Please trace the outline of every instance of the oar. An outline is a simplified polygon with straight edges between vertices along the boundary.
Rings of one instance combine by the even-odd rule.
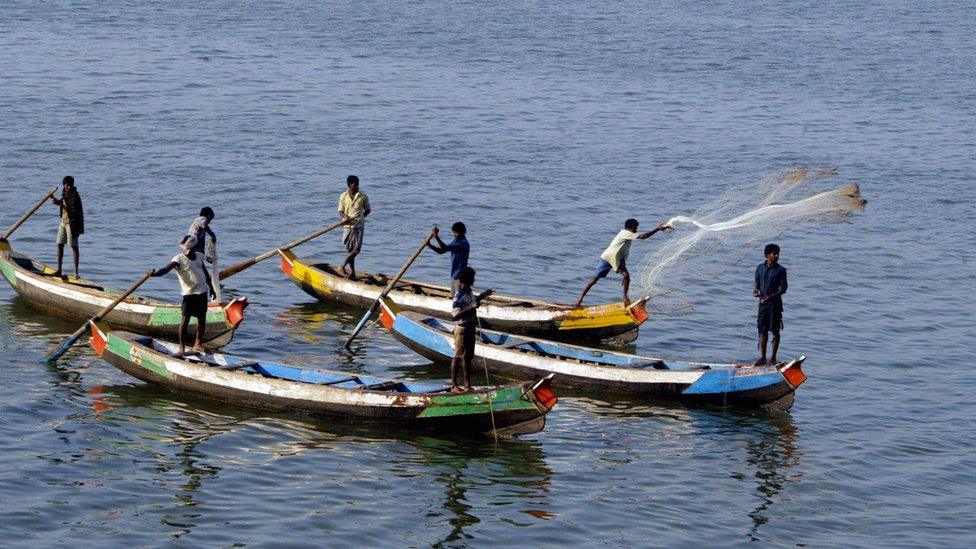
[[[134,284],[110,304],[86,322],[56,349],[44,358],[43,362],[53,362],[60,358],[80,337],[89,328],[89,322],[97,323],[99,321],[130,295],[150,277],[155,273],[155,269],[150,269]]]
[[[217,304],[221,303],[220,273],[218,271],[218,259],[216,242],[211,239],[210,244],[212,259],[213,283],[215,291]]]
[[[347,221],[343,220],[327,227],[316,231],[298,239],[265,253],[232,266],[220,272],[219,279],[225,279],[246,269],[277,254],[278,249],[285,250],[295,247],[307,241],[317,237],[345,224]]]
[[[6,241],[14,231],[18,228],[34,213],[57,191],[58,187],[56,186],[49,192],[24,214],[5,232],[0,236],[0,240]]]
[[[380,304],[380,300],[388,294],[416,259],[426,246],[432,237],[432,235],[428,235],[421,244],[410,257],[400,270],[390,281],[386,287],[372,304],[366,313],[359,322],[350,336],[344,345],[348,350],[352,341],[364,327],[370,317],[376,310]]]

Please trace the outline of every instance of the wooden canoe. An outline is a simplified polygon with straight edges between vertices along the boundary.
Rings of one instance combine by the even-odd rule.
[[[558,400],[551,388],[551,376],[536,381],[481,388],[462,394],[451,394],[447,387],[410,382],[393,381],[347,373],[310,369],[213,353],[178,356],[178,345],[126,332],[111,331],[90,322],[91,332],[90,344],[97,354],[122,371],[141,380],[179,392],[190,392],[218,400],[247,406],[324,418],[343,418],[353,421],[378,422],[445,433],[470,434],[497,433],[503,435],[533,434],[544,429],[546,415]]]
[[[646,300],[629,303],[622,302],[576,308],[571,306],[542,301],[495,294],[484,301],[478,312],[485,328],[563,340],[600,340],[612,338],[628,342],[636,339],[639,327],[648,317],[645,307]],[[347,279],[328,263],[296,257],[291,251],[280,251],[282,270],[293,282],[318,300],[368,308],[381,293],[392,277],[381,274],[360,273],[356,281]],[[389,295],[402,309],[440,318],[450,318],[452,303],[451,288],[404,279],[401,279]]]
[[[12,250],[8,242],[0,241],[0,272],[16,293],[37,309],[59,317],[82,321],[92,317],[117,297],[122,291],[109,289],[89,280],[70,277],[54,277],[52,268],[38,261]],[[163,302],[133,294],[110,312],[103,321],[112,327],[159,337],[177,339],[181,318],[181,304]],[[246,298],[236,298],[225,305],[208,307],[204,346],[210,348],[219,348],[229,343],[242,320],[248,303]],[[195,333],[196,320],[192,319],[189,333]]]
[[[677,398],[684,401],[760,407],[772,410],[786,410],[792,405],[795,389],[807,378],[800,367],[806,358],[801,357],[779,365],[761,366],[674,361],[590,348],[481,329],[475,351],[475,363],[480,369],[483,361],[490,370],[507,377],[531,378],[554,373],[556,387],[581,390],[610,392],[639,396]],[[436,363],[449,364],[454,353],[453,323],[416,313],[400,311],[392,301],[384,299],[380,307],[380,322],[394,337],[419,354]]]

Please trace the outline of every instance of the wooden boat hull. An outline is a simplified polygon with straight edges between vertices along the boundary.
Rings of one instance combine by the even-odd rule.
[[[187,391],[213,399],[246,406],[323,418],[340,418],[352,421],[379,422],[446,433],[477,434],[496,432],[503,435],[529,434],[543,430],[546,415],[557,400],[550,387],[551,378],[480,389],[466,394],[451,394],[438,387],[428,387],[418,384],[386,381],[348,373],[312,370],[265,362],[254,362],[228,355],[208,354],[194,360],[172,356],[177,346],[126,332],[107,331],[93,325],[90,344],[101,357],[120,370],[143,381],[179,392]]]
[[[9,244],[0,242],[0,273],[17,294],[37,309],[60,318],[83,321],[92,317],[113,301],[120,292],[104,288],[94,282],[72,278],[67,280],[49,275],[53,271],[50,267],[10,249]],[[102,320],[111,327],[176,340],[181,319],[181,304],[161,302],[136,295],[132,295],[120,304]],[[228,344],[244,317],[244,312],[248,304],[246,298],[237,298],[223,306],[212,306],[208,307],[206,331],[204,335],[205,347],[218,348]],[[196,320],[192,319],[189,333],[195,333]]]
[[[762,366],[673,362],[669,364],[659,359],[518,336],[481,329],[475,351],[475,361],[480,368],[482,362],[492,371],[506,377],[529,378],[554,373],[557,387],[579,390],[617,393],[635,396],[676,398],[688,402],[782,409],[792,406],[794,390],[807,378],[801,368],[805,356],[779,366]],[[435,363],[449,364],[454,354],[453,324],[410,312],[402,312],[390,300],[383,300],[380,310],[380,321],[391,334],[409,348]]]
[[[596,340],[613,339],[628,341],[636,339],[639,327],[648,317],[645,307],[645,300],[629,303],[622,302],[578,308],[559,304],[495,294],[478,309],[484,327],[496,330],[564,340]],[[288,251],[280,251],[282,271],[305,292],[321,301],[338,303],[365,308],[371,306],[391,278],[381,274],[362,273],[355,282],[342,276],[329,264],[301,258]],[[402,309],[440,318],[449,318],[452,304],[450,288],[402,279],[389,295]]]

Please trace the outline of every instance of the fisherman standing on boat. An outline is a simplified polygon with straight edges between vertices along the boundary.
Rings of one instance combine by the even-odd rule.
[[[215,214],[211,207],[203,207],[200,211],[199,215],[191,224],[188,230],[187,234],[196,237],[196,244],[194,251],[201,254],[205,254],[206,246],[206,236],[209,234],[214,244],[216,243],[217,237],[210,227],[210,223],[214,220]]]
[[[756,365],[771,364],[777,364],[776,356],[780,341],[780,331],[783,326],[783,305],[781,297],[788,290],[787,270],[778,263],[780,251],[779,245],[771,243],[764,248],[765,261],[756,268],[753,296],[759,298],[757,325],[758,325],[760,358],[755,362]],[[767,341],[769,331],[773,334],[770,357],[767,362],[766,355]]]
[[[475,342],[478,324],[477,309],[483,300],[495,292],[491,289],[487,289],[475,298],[472,292],[472,288],[475,278],[475,270],[466,266],[461,271],[458,278],[459,286],[453,297],[452,310],[452,319],[456,322],[454,346],[454,354],[451,364],[451,392],[455,393],[471,391],[470,376],[475,349]],[[458,366],[462,368],[464,385],[463,389],[458,386],[457,379]]]
[[[360,253],[364,235],[365,218],[371,211],[369,201],[365,194],[359,191],[359,178],[354,175],[349,175],[346,180],[348,189],[341,194],[338,203],[338,212],[345,222],[343,234],[343,243],[347,250],[348,254],[340,267],[341,271],[350,279],[355,280],[355,257]],[[346,265],[349,265],[349,271],[346,270]]]
[[[451,275],[452,279],[451,288],[452,297],[456,292],[460,285],[459,279],[461,271],[467,267],[470,247],[466,237],[466,227],[463,222],[458,221],[452,225],[452,231],[455,239],[449,244],[445,244],[443,240],[439,237],[439,230],[436,225],[432,228],[431,233],[432,237],[436,240],[437,245],[432,244],[428,241],[427,246],[439,254],[443,254],[447,252],[451,252]]]
[[[624,228],[614,237],[609,245],[602,254],[595,273],[588,281],[574,307],[581,307],[583,299],[587,293],[598,280],[607,276],[611,270],[622,274],[623,296],[625,302],[629,301],[628,295],[630,279],[629,272],[626,267],[626,263],[633,240],[638,239],[645,239],[658,232],[664,231],[670,228],[663,223],[650,231],[643,233],[636,233],[639,223],[635,218],[625,220]]]
[[[50,197],[54,204],[60,206],[60,223],[56,239],[57,249],[57,269],[53,276],[62,277],[62,264],[65,244],[70,242],[73,254],[75,279],[79,277],[79,251],[78,236],[84,233],[84,216],[81,198],[74,184],[74,178],[70,175],[63,178],[63,190],[61,199]]]
[[[204,255],[196,251],[197,239],[192,235],[185,235],[180,239],[181,253],[173,257],[170,263],[154,272],[153,277],[160,277],[175,269],[180,283],[182,298],[182,315],[179,332],[180,355],[185,354],[185,342],[188,337],[187,329],[191,318],[197,318],[197,327],[195,340],[192,350],[196,352],[204,352],[202,344],[206,326],[206,317],[208,305],[207,301],[208,290],[211,297],[216,299],[216,294],[209,274],[204,265]]]

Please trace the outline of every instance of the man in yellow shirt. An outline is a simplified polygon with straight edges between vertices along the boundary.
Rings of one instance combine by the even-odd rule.
[[[347,178],[347,190],[341,194],[338,203],[338,212],[345,222],[343,234],[343,241],[348,253],[340,268],[347,277],[354,280],[356,278],[354,260],[361,250],[364,234],[365,218],[371,211],[369,201],[365,194],[359,191],[359,177],[350,174]],[[348,271],[346,265],[350,266]]]
[[[639,224],[636,219],[626,219],[624,227],[613,239],[602,255],[595,274],[588,280],[575,306],[580,307],[586,294],[599,279],[606,277],[611,270],[618,272],[622,275],[623,292],[624,302],[629,301],[628,293],[630,279],[626,264],[632,242],[636,239],[645,239],[658,232],[668,230],[667,226],[663,224],[648,232],[642,233],[636,233]]]

